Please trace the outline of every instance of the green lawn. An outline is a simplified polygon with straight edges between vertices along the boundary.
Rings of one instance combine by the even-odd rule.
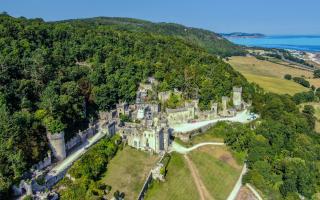
[[[241,173],[242,168],[233,157],[230,151],[228,151],[227,147],[222,147],[206,146],[193,151],[188,154],[198,171],[202,181],[213,198],[224,200],[232,190]],[[148,191],[145,199],[150,200],[173,200],[180,199],[189,200],[199,199],[199,195],[188,167],[185,159],[182,154],[173,153],[168,166],[168,171],[165,182],[154,182],[152,186]]]
[[[112,191],[108,194],[108,199],[112,197],[114,192],[118,190],[125,193],[125,199],[131,200],[132,199],[136,199],[149,172],[158,160],[160,158],[156,155],[150,155],[149,153],[137,150],[127,146],[121,151],[118,151],[116,156],[112,159],[108,165],[108,169],[106,173],[100,181],[112,186]]]
[[[224,200],[228,197],[240,175],[242,168],[237,163],[230,153],[227,149],[228,148],[209,146],[207,146],[191,152],[189,156],[198,170],[201,178],[204,184],[211,195],[217,200]]]
[[[173,153],[172,152],[172,156],[168,166],[168,172],[166,178],[166,182],[162,183],[163,182],[154,182],[152,186],[148,191],[145,200],[175,200],[179,199],[184,200],[195,200],[199,199],[198,193],[185,160],[181,154]]]

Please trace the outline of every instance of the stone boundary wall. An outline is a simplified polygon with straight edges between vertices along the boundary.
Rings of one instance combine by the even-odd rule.
[[[150,184],[151,184],[152,180],[153,180],[152,176],[152,172],[150,171],[146,180],[141,190],[137,199],[138,200],[143,200],[146,192],[147,192],[148,189]]]
[[[186,142],[190,140],[193,137],[197,135],[203,134],[204,133],[208,130],[217,123],[211,123],[209,124],[208,124],[204,126],[194,130],[187,132],[182,133],[180,132],[174,133],[174,135],[181,139],[181,140]]]
[[[47,178],[46,179],[46,185],[45,183],[46,188],[50,188],[54,186],[56,183],[62,179],[63,179],[63,178],[67,172],[67,170],[70,168],[67,168],[67,169],[55,176],[54,176]]]
[[[137,200],[143,200],[146,193],[149,187],[149,186],[153,180],[152,173],[152,169],[151,169],[143,186],[140,192],[138,198],[137,196]],[[165,154],[164,152],[160,159],[157,163],[161,163],[165,155]]]

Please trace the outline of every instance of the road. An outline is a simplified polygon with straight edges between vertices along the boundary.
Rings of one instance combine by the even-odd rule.
[[[50,177],[55,176],[63,172],[68,168],[78,159],[86,152],[88,151],[89,147],[90,147],[106,135],[107,134],[103,131],[98,130],[100,131],[99,132],[88,140],[89,141],[85,143],[79,148],[65,159],[59,163],[48,172],[47,176]]]
[[[220,121],[229,121],[234,122],[247,123],[253,120],[249,118],[253,115],[250,115],[249,111],[245,110],[236,114],[236,116],[232,117],[219,118],[211,120],[195,122],[196,123],[186,123],[173,125],[171,128],[175,131],[173,132],[178,132],[183,133],[198,129],[209,124],[213,124]],[[258,115],[254,114],[254,117],[256,118],[260,117]]]
[[[172,145],[170,152],[174,151],[182,154],[185,154],[200,147],[208,145],[223,146],[224,146],[226,145],[222,142],[204,142],[193,146],[189,148],[187,148],[181,145],[176,142],[174,142],[173,140]]]
[[[228,200],[235,200],[240,190],[242,185],[242,180],[243,176],[247,171],[247,167],[245,163],[243,167],[243,168],[239,177],[233,189],[229,195],[227,199]]]

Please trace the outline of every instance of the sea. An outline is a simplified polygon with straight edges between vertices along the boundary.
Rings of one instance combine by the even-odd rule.
[[[320,35],[294,35],[296,36],[290,35],[291,36],[285,35],[269,35],[264,37],[258,38],[238,38],[232,37],[226,38],[229,40],[234,43],[251,47],[258,47],[273,48],[286,49],[302,51],[317,53],[319,53],[320,51]]]

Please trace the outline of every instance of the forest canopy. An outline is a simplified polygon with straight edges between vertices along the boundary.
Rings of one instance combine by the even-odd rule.
[[[91,25],[85,23],[78,25],[71,22],[62,22],[48,23],[40,19],[15,18],[1,13],[0,18],[0,63],[1,67],[0,82],[0,194],[8,193],[10,185],[19,181],[21,174],[45,156],[48,150],[46,131],[53,132],[65,131],[66,141],[79,129],[85,129],[88,122],[96,117],[99,110],[107,110],[114,107],[119,100],[134,102],[137,88],[140,82],[146,80],[148,76],[153,76],[160,82],[158,91],[163,91],[177,89],[183,92],[190,98],[200,95],[200,105],[202,109],[208,108],[211,100],[220,100],[221,96],[230,95],[233,85],[242,85],[245,98],[249,98],[254,89],[241,74],[235,71],[219,58],[203,49],[196,44],[172,36],[156,34],[149,32],[138,32],[126,30],[120,30],[112,26],[100,24]]]

